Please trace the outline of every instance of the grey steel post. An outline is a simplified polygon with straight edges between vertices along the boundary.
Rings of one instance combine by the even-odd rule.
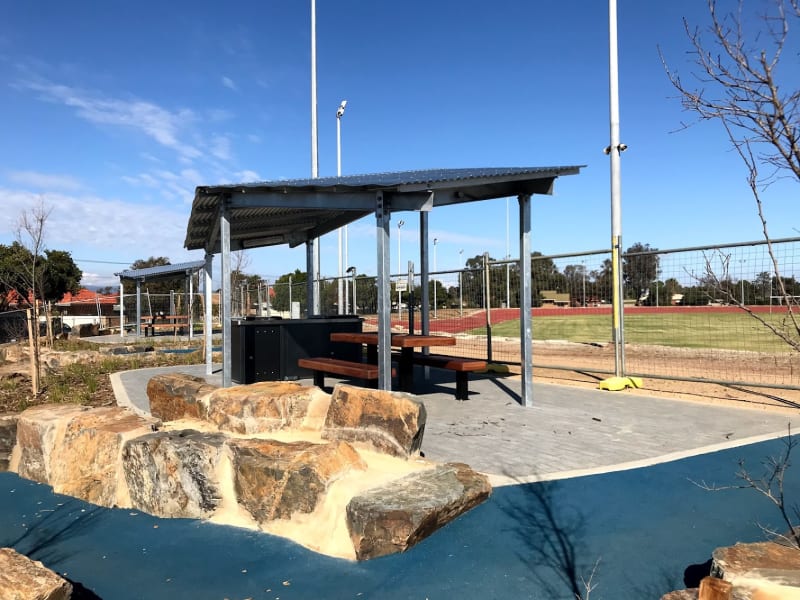
[[[520,215],[519,221],[520,291],[520,329],[521,387],[522,404],[527,407],[533,407],[533,374],[531,296],[532,292],[531,277],[531,196],[527,194],[518,196]]]
[[[232,368],[231,361],[231,320],[232,316],[231,271],[230,242],[230,220],[227,202],[223,202],[221,207],[220,216],[221,269],[221,289],[222,293],[221,304],[221,317],[223,349],[222,387],[229,387],[231,383]]]
[[[309,317],[314,314],[318,314],[318,308],[315,307],[315,290],[317,290],[315,253],[315,240],[306,242],[306,271],[307,275],[306,284],[306,316]]]
[[[391,390],[391,326],[390,319],[391,315],[390,264],[390,210],[385,206],[383,192],[376,192],[376,218],[377,262],[378,322],[378,388],[382,390]]]
[[[484,289],[484,301],[486,313],[487,352],[487,360],[490,364],[493,360],[492,351],[492,323],[491,321],[490,276],[489,255],[486,251],[483,256],[483,267],[484,275],[483,279]]]
[[[421,280],[421,304],[420,325],[422,334],[427,336],[430,332],[430,317],[429,313],[430,309],[429,294],[429,263],[428,246],[429,226],[428,211],[420,211],[420,234]]]
[[[193,276],[191,271],[187,274],[188,292],[188,296],[186,300],[186,304],[188,315],[188,334],[189,340],[193,340],[193,291]]]
[[[137,278],[136,283],[136,333],[137,337],[141,337],[141,280]]]
[[[352,314],[356,315],[358,314],[357,297],[357,287],[356,282],[357,284],[356,276],[357,270],[353,267],[352,280],[352,302],[353,310]]]
[[[204,295],[204,303],[205,307],[204,316],[205,361],[207,375],[211,375],[213,371],[212,366],[212,320],[213,316],[212,285],[212,276],[213,254],[205,254],[204,277],[203,287]]]
[[[120,282],[119,287],[120,291],[119,294],[120,311],[119,309],[120,319],[120,336],[124,338],[125,334],[124,319],[124,286],[123,281],[120,277]]]

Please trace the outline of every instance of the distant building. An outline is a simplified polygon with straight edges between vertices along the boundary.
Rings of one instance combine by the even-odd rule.
[[[570,306],[570,293],[560,293],[553,290],[542,290],[540,294],[542,305],[552,305],[562,307],[566,307]]]

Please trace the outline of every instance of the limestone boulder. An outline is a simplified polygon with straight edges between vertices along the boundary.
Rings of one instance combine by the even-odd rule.
[[[78,337],[91,337],[100,335],[100,328],[99,324],[80,324],[77,329],[77,333]],[[74,328],[72,332],[75,332]]]
[[[357,446],[398,457],[408,457],[419,452],[422,442],[426,420],[426,411],[424,405],[408,393],[384,391],[341,384],[334,388],[321,437],[326,439],[347,441]]]
[[[201,400],[217,388],[209,384],[203,378],[181,373],[167,373],[155,376],[149,380],[146,389],[152,415],[166,421],[170,421],[185,418],[205,419],[207,415],[206,407]]]
[[[67,581],[52,571],[48,569],[39,561],[34,561],[10,548],[0,548],[0,600],[69,600],[72,596],[72,585]]]
[[[11,415],[0,415],[0,472],[8,470],[11,453],[16,443],[17,415],[13,414]]]
[[[462,464],[450,463],[427,470],[417,472],[378,488],[374,488],[352,498],[346,509],[348,529],[358,560],[365,560],[389,554],[405,551],[463,513],[478,505],[489,497],[492,490],[487,478]]]
[[[677,590],[663,595],[660,600],[698,600],[699,588],[693,588],[691,589]]]
[[[153,515],[167,517],[208,518],[219,506],[222,495],[217,468],[223,456],[226,437],[220,433],[206,433],[188,429],[177,431],[164,431],[152,433],[127,441],[123,447],[122,463],[132,505],[136,508]]]
[[[89,410],[88,407],[72,405],[43,405],[30,408],[20,413],[17,423],[17,443],[19,447],[20,457],[18,469],[18,474],[22,477],[43,483],[50,484],[51,466],[53,453],[57,441],[62,438],[68,422],[73,418]]]
[[[122,446],[126,440],[149,433],[160,425],[159,419],[140,416],[127,409],[115,406],[95,408],[67,417],[63,425],[63,434],[56,436],[50,462],[49,482],[55,492],[70,495],[101,506],[113,506],[118,503],[119,486],[125,482],[120,470]]]
[[[718,548],[712,554],[712,575],[733,584],[734,591],[743,590],[765,594],[773,594],[777,597],[792,597],[800,598],[800,550],[789,545],[770,541],[766,542],[737,544],[733,546]]]
[[[96,362],[100,356],[100,352],[90,351],[82,351],[60,352],[47,349],[43,349],[40,356],[40,361],[43,369],[51,373],[57,372],[75,363],[88,364]]]
[[[302,429],[310,405],[315,396],[321,393],[317,388],[293,382],[274,381],[217,389],[208,396],[207,419],[221,430],[245,434],[261,433],[293,428]]]
[[[15,363],[28,358],[29,352],[28,354],[27,344],[15,343],[11,343],[2,346],[0,349],[0,358],[4,362],[11,363]]]
[[[310,513],[315,510],[332,483],[352,470],[365,470],[366,466],[353,447],[345,442],[322,444],[303,442],[282,443],[278,440],[231,440],[230,445],[233,460],[234,484],[238,502],[251,514],[256,521],[262,524],[275,519],[289,519],[295,513]]]

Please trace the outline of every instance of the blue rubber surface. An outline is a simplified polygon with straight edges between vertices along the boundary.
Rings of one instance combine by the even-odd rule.
[[[765,537],[757,523],[785,530],[774,507],[755,491],[734,489],[712,492],[698,488],[690,480],[734,484],[739,459],[744,459],[752,475],[762,473],[762,461],[785,450],[784,441],[775,440],[641,469],[573,479],[547,484],[529,484],[497,488],[489,501],[460,518],[404,554],[356,563],[321,556],[285,540],[247,530],[179,519],[160,519],[127,509],[102,509],[52,492],[51,488],[0,472],[0,546],[11,546],[72,579],[105,600],[218,599],[259,599],[364,598],[403,599],[574,598],[571,583],[587,577],[596,563],[591,598],[657,598],[667,591],[683,588],[684,571],[689,564],[706,562],[714,548],[742,541],[761,541]],[[789,469],[785,486],[788,499],[800,500],[800,469]]]

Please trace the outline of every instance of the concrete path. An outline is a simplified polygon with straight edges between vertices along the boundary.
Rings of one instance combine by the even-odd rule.
[[[534,408],[519,406],[520,381],[518,376],[474,376],[470,383],[470,400],[461,403],[454,399],[454,381],[451,373],[430,369],[430,379],[426,381],[421,370],[417,374],[418,394],[429,412],[422,449],[426,457],[439,462],[463,462],[491,476],[493,485],[556,479],[635,468],[779,437],[786,435],[791,424],[797,432],[800,415],[759,409],[739,408],[651,397],[630,391],[610,392],[544,384],[534,384]],[[159,372],[175,371],[204,376],[205,365],[145,369],[115,374],[112,379],[118,402],[146,412],[150,409],[145,390],[148,379]],[[210,383],[220,385],[221,375],[219,371],[207,377]],[[325,383],[332,386],[337,380],[331,377]]]

